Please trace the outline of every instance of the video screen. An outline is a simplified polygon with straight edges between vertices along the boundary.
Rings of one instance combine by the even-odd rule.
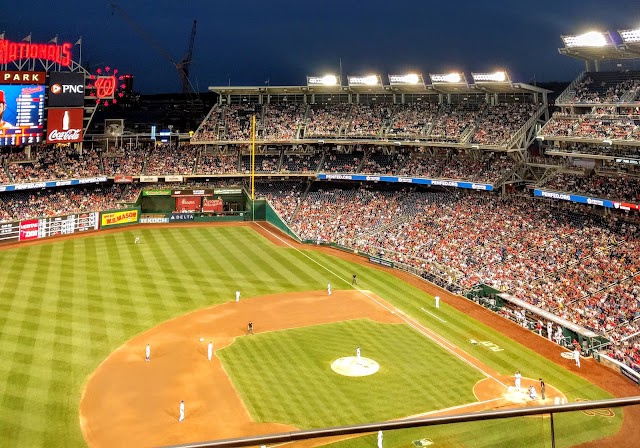
[[[43,139],[43,124],[45,97],[45,86],[43,85],[0,84],[0,146],[14,146],[38,143]]]

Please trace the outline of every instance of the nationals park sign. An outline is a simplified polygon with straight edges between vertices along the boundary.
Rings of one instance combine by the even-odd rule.
[[[73,44],[68,42],[59,45],[55,43],[48,43],[44,44],[27,42],[23,41],[19,42],[14,42],[10,40],[0,39],[0,64],[8,64],[27,59],[39,59],[53,62],[64,67],[70,67],[72,60],[72,52]]]

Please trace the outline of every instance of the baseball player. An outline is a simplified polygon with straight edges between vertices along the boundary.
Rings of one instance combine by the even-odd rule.
[[[140,244],[140,237],[138,236],[136,236],[134,242],[134,244]]]
[[[179,410],[180,416],[179,418],[179,422],[182,422],[185,418],[185,404],[183,399],[180,404]]]
[[[517,371],[515,374],[515,386],[518,392],[520,391],[521,387],[521,376],[520,371]]]
[[[355,273],[354,272],[352,279],[352,285],[357,285],[357,277]]]
[[[150,344],[147,344],[145,351],[145,361],[150,361]]]
[[[529,388],[529,395],[530,399],[534,400],[537,398],[537,394],[534,386],[532,385],[530,385]]]
[[[543,378],[539,378],[541,391],[541,399],[544,400],[545,400],[546,396],[545,398],[546,387],[545,382],[541,379]]]
[[[13,126],[13,125],[3,119],[4,113],[7,107],[6,103],[5,92],[1,90],[0,91],[0,128],[5,129],[14,127]]]
[[[210,361],[212,360],[213,348],[213,343],[210,341],[208,345],[207,353],[208,357],[209,362]]]
[[[328,283],[327,288],[328,296],[331,296],[332,292],[331,294],[331,285],[332,284]]]
[[[438,308],[439,308],[440,298],[439,296],[435,296],[435,307]]]
[[[240,292],[238,289],[235,294],[236,298],[236,303],[238,303],[240,299]]]
[[[247,335],[251,334],[251,335],[255,334],[253,332],[253,325],[252,321],[249,321],[248,326]]]
[[[577,367],[580,368],[580,352],[576,347],[573,352],[575,362]]]
[[[356,354],[357,362],[359,363],[361,359],[361,350],[359,346],[356,349]]]
[[[547,324],[547,334],[548,340],[550,340],[551,342],[553,335],[553,325],[551,321],[550,320]]]

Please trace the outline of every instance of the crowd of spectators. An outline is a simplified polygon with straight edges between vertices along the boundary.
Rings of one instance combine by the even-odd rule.
[[[274,206],[281,218],[288,222],[291,220],[296,210],[300,203],[302,193],[305,191],[306,183],[299,181],[265,181],[267,182],[258,181],[255,185],[257,196],[267,198]]]
[[[460,104],[456,105],[450,104],[441,104],[439,108],[438,113],[434,120],[432,127],[426,138],[431,141],[452,142],[459,142],[465,130],[469,129],[474,124],[480,105],[472,105]]]
[[[323,153],[318,151],[310,154],[306,153],[302,154],[298,153],[289,153],[285,152],[283,156],[282,166],[280,171],[283,173],[309,173],[318,171],[320,162],[323,156]]]
[[[566,192],[585,194],[593,197],[606,199],[632,201],[636,203],[640,203],[640,177],[618,176],[611,175],[605,176],[594,173],[583,175],[567,172],[561,172],[543,182],[540,186],[550,189]]]
[[[226,153],[208,152],[202,151],[200,155],[196,169],[196,174],[234,174],[238,173],[239,160],[238,151],[233,151]]]
[[[138,175],[143,172],[144,165],[148,155],[152,150],[152,146],[148,145],[125,148],[110,148],[107,152],[103,154],[104,173],[108,176],[125,175],[131,176]]]
[[[508,104],[500,104],[496,106],[487,107],[479,120],[474,134],[471,140],[472,143],[491,145],[499,145],[506,144],[513,136],[533,115],[539,106],[531,103],[510,103]]]
[[[277,103],[267,105],[264,117],[262,138],[269,140],[289,140],[297,138],[300,127],[303,124],[306,111],[306,104],[294,103]]]
[[[373,174],[392,175],[398,173],[401,167],[404,166],[408,158],[408,154],[403,152],[390,152],[383,148],[373,148],[367,155],[361,168],[360,173]]]
[[[161,175],[165,174],[174,175],[184,175],[193,174],[200,149],[199,145],[185,145],[177,146],[174,144],[164,144],[156,146],[150,153],[149,157],[145,165],[144,175]]]
[[[32,147],[29,160],[21,160],[16,157],[8,165],[9,171],[14,182],[21,183],[38,181],[68,179],[76,177],[92,177],[104,172],[101,158],[98,152],[92,149],[84,149],[81,155],[75,149],[50,146],[42,146]],[[21,153],[25,158],[27,154]]]
[[[345,135],[349,137],[372,138],[380,137],[383,131],[388,125],[389,120],[391,116],[392,106],[384,104],[355,104],[351,106],[349,123],[347,127]]]
[[[364,157],[364,152],[355,150],[353,153],[338,153],[328,152],[325,156],[323,167],[321,167],[321,171],[324,171],[336,173],[355,173],[357,172]]]
[[[391,121],[387,134],[391,137],[419,139],[426,137],[428,124],[432,123],[438,108],[438,103],[416,103],[397,107]]]
[[[280,160],[280,153],[275,154],[255,154],[255,171],[262,173],[273,173],[277,172]],[[242,172],[246,174],[251,173],[251,157],[248,153],[241,156]]]
[[[616,103],[620,101],[625,93],[632,91],[637,91],[640,86],[640,79],[632,79],[620,80],[614,85],[604,80],[600,81],[594,81],[591,76],[587,75],[575,86],[575,91],[569,102],[576,103],[596,104],[603,103]]]
[[[223,126],[222,115],[223,117],[223,107],[216,104],[194,133],[193,138],[194,141],[215,141],[219,140],[221,126]]]
[[[339,136],[344,129],[351,106],[350,104],[333,104],[329,105],[312,105],[309,110],[308,115],[308,123],[305,129],[304,136],[308,138],[311,137],[320,137]]]
[[[132,202],[140,192],[140,186],[114,184],[107,186],[103,185],[93,186],[74,187],[5,193],[0,196],[0,222],[9,222],[32,218],[56,216],[77,213],[122,208],[127,206],[123,202]]]

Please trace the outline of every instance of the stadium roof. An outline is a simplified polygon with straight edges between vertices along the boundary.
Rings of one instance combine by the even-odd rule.
[[[238,86],[210,86],[207,90],[223,95],[283,95],[306,94],[414,94],[430,94],[499,93],[552,93],[549,90],[523,83],[502,82],[496,83],[488,82],[471,84],[461,83],[438,83],[426,85],[400,85],[360,86]]]
[[[633,33],[639,30],[622,30],[617,32],[606,32],[592,31],[579,35],[562,35],[561,38],[566,46],[558,49],[560,54],[578,59],[584,61],[636,59],[640,58],[640,44]]]

